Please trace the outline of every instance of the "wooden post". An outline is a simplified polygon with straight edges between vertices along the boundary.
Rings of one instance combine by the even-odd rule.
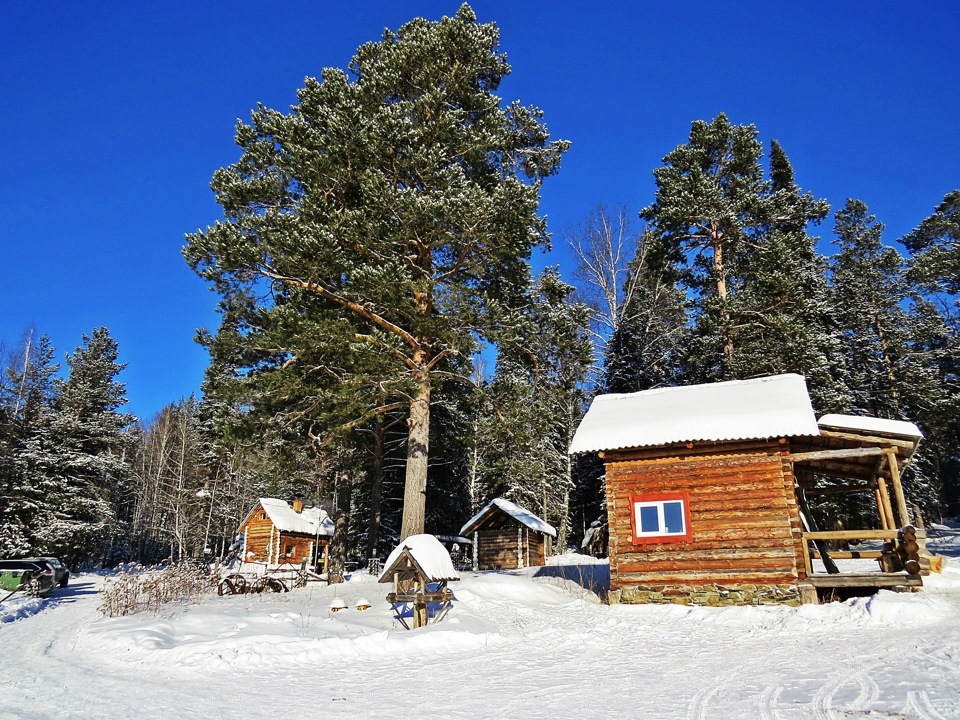
[[[893,484],[898,513],[900,517],[900,528],[910,524],[909,516],[904,496],[896,455],[895,449],[888,449],[884,451],[887,458]]]
[[[414,611],[414,629],[426,626],[428,623],[428,614],[426,602],[422,593],[418,593],[413,603]]]
[[[517,545],[517,568],[521,570],[524,566],[523,561],[523,544],[522,540],[523,536],[523,530],[522,526],[518,526]]]
[[[801,539],[802,555],[804,564],[805,576],[813,574],[811,559],[809,548],[809,541],[803,537],[803,533],[801,531]]]
[[[887,529],[896,529],[896,525],[885,479],[881,474],[877,479],[878,487],[881,500],[881,504],[882,510],[886,517],[887,523]]]
[[[881,527],[884,530],[889,530],[890,528],[887,522],[886,515],[883,508],[883,504],[881,495],[878,484],[874,491],[877,505],[878,514],[880,519]]]
[[[323,559],[323,574],[328,574],[329,570],[329,542],[324,546]]]

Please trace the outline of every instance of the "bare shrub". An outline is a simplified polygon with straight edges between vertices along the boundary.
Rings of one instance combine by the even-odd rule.
[[[206,568],[187,563],[180,563],[166,566],[147,567],[137,564],[126,565],[118,568],[118,574],[106,580],[100,592],[101,600],[99,610],[108,617],[124,616],[146,611],[158,613],[162,604],[175,601],[197,602],[215,586],[217,578],[209,574]]]

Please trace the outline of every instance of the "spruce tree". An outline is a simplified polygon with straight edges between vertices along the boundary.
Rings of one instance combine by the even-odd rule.
[[[455,16],[432,22],[419,18],[359,49],[346,71],[325,69],[320,79],[308,79],[289,115],[259,106],[250,123],[237,125],[237,141],[244,153],[239,163],[216,172],[212,183],[226,220],[187,237],[186,258],[229,302],[244,303],[273,322],[278,310],[272,298],[283,296],[288,316],[310,312],[309,296],[336,310],[340,323],[337,333],[394,363],[393,376],[408,383],[408,437],[402,537],[423,530],[429,449],[431,392],[435,375],[449,358],[470,356],[478,333],[491,332],[488,312],[494,302],[509,304],[520,297],[529,277],[526,261],[533,247],[547,242],[545,220],[537,214],[540,179],[556,172],[567,142],[550,141],[539,110],[514,103],[504,106],[494,92],[510,69],[498,47],[499,32],[493,24],[478,24],[472,10],[464,4]],[[292,365],[304,344],[292,335],[277,350]]]
[[[901,240],[912,254],[911,274],[914,278],[935,290],[960,295],[960,190],[954,190],[946,195],[933,214],[921,222],[918,227]]]
[[[112,560],[108,553],[121,531],[116,522],[118,493],[132,482],[131,460],[134,437],[125,431],[135,418],[119,410],[126,401],[124,385],[115,378],[126,365],[117,362],[118,347],[106,328],[102,327],[82,339],[82,343],[73,354],[67,354],[68,378],[56,382],[57,395],[50,427],[52,465],[44,470],[51,490],[47,493],[45,522],[37,529],[37,541],[42,551],[58,555],[70,564],[103,562]]]
[[[881,417],[899,419],[903,417],[901,390],[904,380],[902,364],[907,337],[908,317],[906,307],[909,290],[906,280],[904,260],[896,250],[882,243],[883,224],[868,212],[867,206],[860,200],[848,199],[844,208],[837,211],[834,232],[841,252],[832,259],[831,268],[834,303],[845,338],[848,374],[847,379],[854,412]]]
[[[592,346],[588,337],[589,311],[585,305],[569,301],[574,288],[562,281],[556,269],[548,268],[538,277],[523,315],[520,333],[501,346],[493,379],[487,388],[486,414],[479,419],[480,479],[476,502],[480,506],[495,497],[505,497],[539,514],[558,528],[558,548],[564,547],[569,530],[570,497],[574,487],[573,460],[567,452],[586,400],[584,387],[592,360]]]
[[[17,556],[31,554],[38,549],[37,533],[46,523],[49,495],[54,481],[50,471],[54,464],[56,446],[51,430],[56,392],[55,378],[60,366],[54,362],[55,349],[47,336],[36,337],[31,329],[24,339],[21,350],[8,359],[0,386],[0,499],[0,554]]]
[[[765,206],[766,222],[745,254],[739,292],[733,304],[737,325],[738,351],[734,358],[735,376],[742,378],[795,372],[806,376],[815,409],[821,413],[843,411],[847,405],[841,332],[833,310],[827,279],[827,262],[816,250],[818,238],[808,235],[807,226],[820,223],[830,210],[827,203],[801,191],[795,183],[793,169],[782,147],[775,140],[771,142],[769,191],[760,199]]]

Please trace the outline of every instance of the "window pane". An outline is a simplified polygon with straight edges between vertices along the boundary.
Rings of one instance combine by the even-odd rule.
[[[657,507],[649,505],[645,506],[640,505],[637,509],[637,513],[639,524],[639,532],[643,533],[660,532],[661,529],[659,524]]]
[[[665,532],[669,534],[685,534],[683,511],[683,501],[674,501],[664,502],[663,506],[664,514],[664,519],[666,527]]]

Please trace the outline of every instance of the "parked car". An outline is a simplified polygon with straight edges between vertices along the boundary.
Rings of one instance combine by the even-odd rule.
[[[45,556],[46,557],[27,558],[27,562],[34,562],[40,564],[47,564],[54,573],[54,583],[62,588],[67,586],[70,574],[68,569],[55,557]]]
[[[10,593],[20,590],[36,595],[46,594],[55,586],[55,570],[50,564],[44,561],[26,560],[0,560],[0,589]]]

